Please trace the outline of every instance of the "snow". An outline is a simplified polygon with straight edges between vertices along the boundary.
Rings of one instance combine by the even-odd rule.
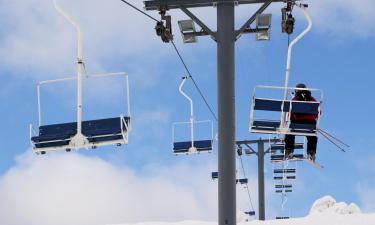
[[[322,198],[317,200],[313,205],[310,211],[310,215],[319,213],[330,212],[340,214],[354,214],[361,213],[361,211],[357,205],[353,203],[349,204],[349,205],[344,202],[341,202],[337,203],[335,199],[331,196],[326,196]]]
[[[301,218],[297,218],[285,220],[275,220],[259,221],[255,220],[246,222],[244,221],[250,220],[248,216],[241,212],[238,213],[237,217],[238,221],[238,225],[375,225],[375,213],[369,214],[362,213],[360,209],[356,204],[352,203],[348,204],[344,202],[338,202],[331,196],[326,196],[322,198],[317,200],[316,200],[310,210],[310,214],[305,217]],[[131,224],[122,224],[125,225],[217,225],[217,222],[189,221],[183,221],[179,222],[150,222]]]

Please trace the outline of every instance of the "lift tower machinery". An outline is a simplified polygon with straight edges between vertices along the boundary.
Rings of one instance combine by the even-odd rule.
[[[260,30],[250,28],[250,26],[263,11],[273,2],[289,2],[289,0],[150,0],[144,2],[146,10],[155,10],[160,12],[162,19],[161,21],[165,20],[166,25],[158,23],[156,28],[165,43],[172,40],[171,30],[169,26],[171,19],[165,16],[166,11],[174,9],[180,9],[196,23],[202,28],[202,32],[192,32],[191,35],[195,36],[209,35],[213,40],[217,42],[217,71],[218,127],[218,171],[220,175],[218,188],[219,198],[219,225],[236,225],[236,178],[235,174],[236,170],[235,160],[236,156],[235,145],[235,49],[235,43],[243,33],[255,33]],[[217,13],[217,31],[214,32],[189,10],[189,8],[208,7],[212,7],[216,7]],[[246,21],[240,29],[235,30],[235,6],[245,4],[262,4],[260,8]]]

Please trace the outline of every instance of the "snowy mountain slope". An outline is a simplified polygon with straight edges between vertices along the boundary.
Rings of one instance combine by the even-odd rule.
[[[285,220],[269,220],[264,222],[258,221],[254,221],[242,223],[238,223],[238,225],[375,225],[375,214],[349,214],[345,215],[332,213],[322,213],[320,214],[310,215],[306,217],[302,218],[293,219]],[[216,222],[189,221],[184,221],[180,222],[152,222],[132,224],[126,224],[129,225],[217,225]]]
[[[360,213],[362,212],[357,205],[353,203],[349,204],[342,202],[336,202],[336,200],[330,196],[326,196],[314,202],[309,215],[305,217],[286,220],[277,220],[259,221],[255,220],[248,222],[241,222],[239,221],[238,225],[375,225],[375,213],[369,214]],[[122,224],[125,225],[217,225],[216,222],[188,221],[183,221],[179,222],[149,222],[133,224]],[[244,220],[244,216],[239,216],[240,220]]]

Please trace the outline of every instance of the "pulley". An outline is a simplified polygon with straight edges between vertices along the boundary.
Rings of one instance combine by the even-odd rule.
[[[163,42],[168,43],[173,40],[172,27],[171,20],[171,16],[169,15],[164,15],[166,14],[166,10],[165,9],[161,9],[160,12],[161,17],[161,21],[159,21],[157,22],[155,27],[156,33],[159,37],[160,36]]]
[[[293,3],[292,2],[288,2],[286,7],[282,8],[282,32],[287,34],[290,35],[293,33],[294,29],[295,19],[292,14],[293,7]]]

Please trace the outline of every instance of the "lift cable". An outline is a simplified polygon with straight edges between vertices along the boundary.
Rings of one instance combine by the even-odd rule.
[[[191,74],[190,71],[187,66],[173,40],[171,40],[171,42],[176,52],[186,71],[193,82],[194,85],[201,97],[204,101],[207,107],[216,121],[218,121],[218,119],[212,108],[209,104],[207,100],[203,94],[197,83]],[[157,19],[144,12],[140,9],[138,8],[134,5],[130,3],[126,0],[121,0],[121,1],[137,11],[141,13],[151,19],[157,22],[160,22]]]
[[[249,188],[248,183],[244,184],[246,185],[247,192],[249,200],[251,206],[251,210],[254,211],[254,209],[251,196]],[[243,156],[239,154],[240,162],[243,173],[243,175],[246,179],[247,178],[243,163],[242,157]]]
[[[190,71],[187,66],[180,53],[172,39],[172,41],[171,42],[175,50],[187,72],[189,76],[192,80],[194,85],[202,98],[204,101],[207,107],[217,122],[218,120],[218,119],[216,115],[213,111],[211,107],[206,99],[203,94],[201,90],[194,79],[190,72]]]
[[[144,12],[132,4],[125,0],[121,0],[121,1],[137,11],[148,17],[153,20],[157,22],[158,22],[160,21],[150,15]]]

